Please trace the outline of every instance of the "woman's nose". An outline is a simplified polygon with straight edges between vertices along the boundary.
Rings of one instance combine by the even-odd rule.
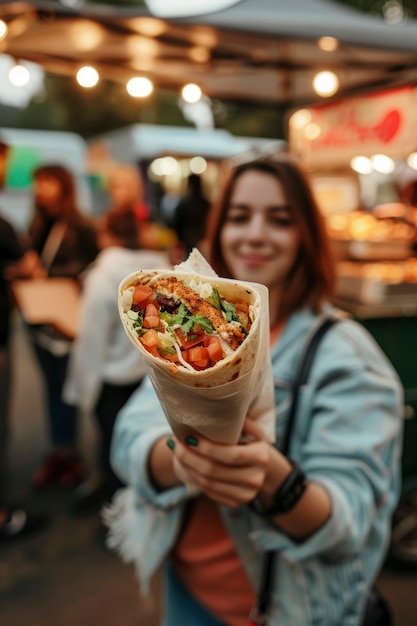
[[[266,225],[265,221],[262,216],[253,216],[248,225],[248,238],[252,240],[263,240],[267,235]]]

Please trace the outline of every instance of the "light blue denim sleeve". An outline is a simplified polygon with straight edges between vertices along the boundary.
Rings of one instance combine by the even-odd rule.
[[[122,480],[135,489],[139,497],[156,507],[168,508],[175,505],[186,499],[186,491],[183,485],[160,492],[155,489],[150,479],[148,471],[148,457],[153,446],[160,437],[169,435],[171,431],[151,382],[147,377],[143,385],[134,393],[117,416],[113,435],[111,451],[111,462],[115,472],[119,475]]]
[[[302,390],[297,418],[298,426],[290,454],[299,461],[310,480],[320,484],[329,492],[332,503],[332,514],[328,522],[310,538],[299,544],[256,519],[253,539],[263,549],[277,549],[283,551],[289,559],[296,562],[321,555],[338,560],[350,557],[360,551],[366,542],[381,542],[381,551],[386,544],[390,526],[390,518],[399,497],[403,402],[402,387],[396,374],[382,353],[364,329],[352,322],[345,322],[330,335],[324,339],[312,371],[309,384]],[[306,437],[300,436],[300,432],[308,433]]]

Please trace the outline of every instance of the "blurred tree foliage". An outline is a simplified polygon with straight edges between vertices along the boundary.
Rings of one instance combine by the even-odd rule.
[[[67,77],[47,75],[43,93],[35,97],[27,108],[22,109],[0,106],[1,125],[12,127],[51,130],[65,130],[75,132],[87,139],[114,129],[137,123],[149,123],[185,126],[190,126],[177,103],[178,97],[174,92],[158,90],[148,99],[144,100],[131,98],[121,84],[102,80],[93,90],[81,89],[77,83]],[[235,135],[262,136],[277,138],[283,137],[283,126],[280,114],[272,106],[270,109],[258,106],[244,105],[214,101],[213,110],[216,127],[226,128]]]

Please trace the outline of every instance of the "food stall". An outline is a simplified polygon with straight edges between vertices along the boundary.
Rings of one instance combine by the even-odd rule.
[[[391,360],[401,379],[405,390],[405,429],[403,463],[403,475],[417,474],[417,456],[414,452],[417,440],[417,256],[415,252],[416,232],[415,209],[401,194],[402,186],[417,179],[417,172],[408,165],[417,149],[417,89],[411,86],[330,103],[292,112],[289,122],[289,148],[298,158],[309,175],[317,201],[325,216],[337,263],[337,289],[334,304],[349,313],[368,329]]]

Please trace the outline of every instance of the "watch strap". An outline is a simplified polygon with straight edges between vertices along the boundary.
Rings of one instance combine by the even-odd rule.
[[[304,472],[296,462],[289,459],[292,467],[290,472],[279,487],[274,495],[271,506],[265,509],[255,500],[253,509],[262,517],[273,517],[277,515],[290,512],[298,502],[302,496],[307,486],[307,481]]]

